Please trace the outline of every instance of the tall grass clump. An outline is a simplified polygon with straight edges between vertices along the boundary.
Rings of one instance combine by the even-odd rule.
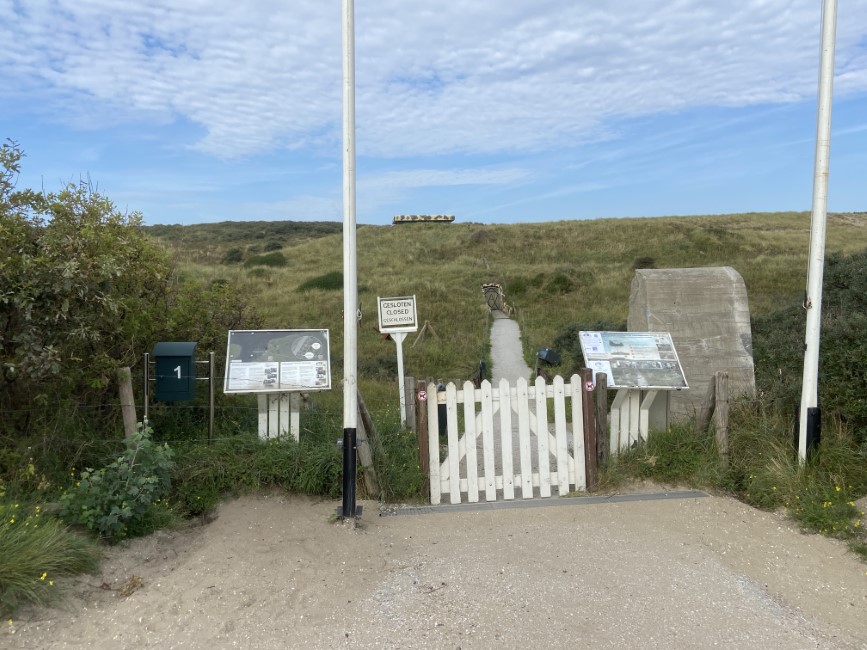
[[[19,607],[26,604],[45,605],[57,596],[63,578],[71,575],[92,572],[97,568],[101,553],[99,546],[91,539],[75,533],[55,518],[45,515],[40,506],[27,506],[17,502],[3,501],[0,505],[0,613],[4,616],[11,615]]]

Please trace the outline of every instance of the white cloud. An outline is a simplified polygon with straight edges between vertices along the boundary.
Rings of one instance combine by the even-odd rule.
[[[358,154],[397,157],[422,154],[520,152],[569,146],[608,137],[617,120],[702,106],[741,106],[796,102],[816,96],[820,3],[785,0],[742,0],[728,4],[697,0],[624,0],[603,6],[584,0],[467,0],[460,2],[379,0],[374,3],[356,3]],[[95,127],[127,121],[161,124],[180,119],[198,125],[203,131],[194,147],[219,158],[243,157],[282,148],[333,149],[341,138],[341,43],[339,2],[250,0],[156,0],[120,3],[113,0],[15,0],[0,5],[0,98],[41,98],[32,109],[60,121]],[[839,6],[836,93],[867,92],[866,0],[850,0]]]

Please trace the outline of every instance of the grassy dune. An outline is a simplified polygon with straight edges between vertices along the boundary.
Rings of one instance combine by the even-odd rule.
[[[612,219],[504,225],[466,223],[360,227],[357,234],[359,296],[363,316],[359,337],[359,362],[365,375],[387,374],[394,363],[394,347],[377,334],[376,296],[417,295],[420,322],[429,321],[441,340],[427,339],[414,347],[411,334],[405,347],[407,373],[420,377],[467,378],[486,350],[489,316],[480,289],[484,282],[501,282],[506,289],[508,302],[516,307],[529,361],[537,349],[551,345],[556,334],[570,322],[625,321],[634,268],[732,266],[744,277],[753,315],[764,314],[799,300],[806,283],[806,263],[811,221],[808,213],[765,213],[682,217]],[[152,232],[189,260],[181,268],[186,274],[241,283],[265,310],[269,326],[277,328],[326,327],[333,332],[335,371],[340,372],[342,329],[342,292],[338,289],[297,289],[304,283],[342,269],[342,235],[314,226],[293,233],[289,226],[264,233],[262,224],[231,223],[168,228]],[[867,213],[830,215],[827,231],[827,252],[849,253],[867,248]],[[218,263],[229,248],[241,248],[247,258],[260,251],[264,240],[280,246],[286,265],[271,267]]]

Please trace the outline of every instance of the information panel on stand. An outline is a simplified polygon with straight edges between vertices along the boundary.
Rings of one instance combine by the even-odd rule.
[[[224,393],[271,393],[320,390],[329,390],[331,386],[329,333],[327,329],[318,330],[306,329],[302,330],[229,330],[227,358],[224,385]]]
[[[668,390],[680,390],[689,388],[669,332],[606,332],[580,331],[579,338],[586,365],[596,373],[606,373],[609,388],[640,388]]]

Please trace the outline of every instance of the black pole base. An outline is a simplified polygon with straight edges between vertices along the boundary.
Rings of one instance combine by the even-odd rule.
[[[807,413],[806,436],[806,459],[809,460],[818,448],[821,441],[821,411],[819,407],[807,407]],[[799,428],[799,420],[800,412],[796,410],[794,433],[795,453],[798,454],[800,429]]]
[[[342,485],[343,491],[342,506],[337,515],[343,519],[359,517],[362,509],[356,505],[357,456],[357,428],[345,428],[343,432],[343,480]]]

